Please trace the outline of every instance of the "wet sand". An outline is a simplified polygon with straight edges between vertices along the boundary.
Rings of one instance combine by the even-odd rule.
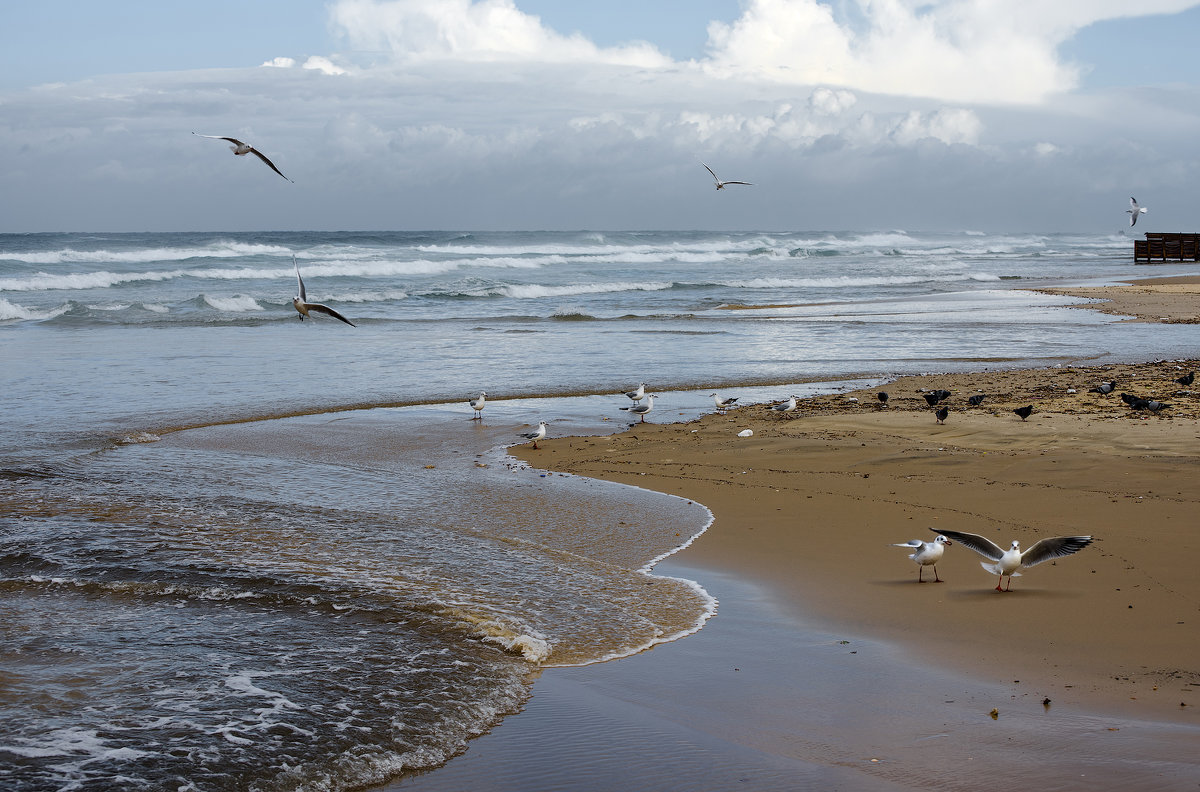
[[[1186,387],[1173,381],[1200,366],[1195,360],[905,377],[876,390],[810,398],[786,416],[752,405],[680,425],[648,423],[616,436],[553,439],[512,452],[532,465],[677,494],[706,504],[716,517],[708,532],[670,561],[731,581],[716,617],[697,635],[603,667],[546,670],[527,711],[508,719],[444,769],[399,784],[404,789],[447,789],[474,776],[479,788],[612,788],[572,769],[580,760],[579,729],[546,730],[546,724],[596,694],[624,713],[588,744],[620,767],[644,755],[662,759],[653,782],[626,788],[723,788],[674,781],[672,752],[638,740],[622,754],[623,738],[665,721],[689,732],[722,736],[710,755],[718,764],[746,748],[760,754],[759,768],[784,769],[779,777],[746,778],[748,788],[789,789],[787,765],[822,789],[974,789],[1006,768],[1038,766],[1024,781],[1061,789],[1195,789],[1200,778],[1200,586],[1195,569],[1200,551],[1200,380]],[[1096,541],[1079,553],[1028,569],[1004,594],[971,550],[955,544],[937,566],[942,582],[917,583],[918,569],[893,542],[932,537],[938,528],[978,533],[1003,546],[1017,538],[1025,547],[1046,536],[1091,534]],[[1104,288],[1105,306],[1149,320],[1184,320],[1200,304],[1190,291],[1155,292],[1155,305],[1145,308],[1140,286]],[[550,775],[507,786],[497,761],[532,761]],[[796,636],[818,634],[840,650],[823,659],[797,655]],[[1170,403],[1158,413],[1133,410],[1118,397],[1122,391]],[[945,423],[938,423],[923,394],[937,388],[951,391]],[[857,646],[873,664],[865,676],[845,666]],[[686,674],[687,713],[665,693]],[[750,691],[730,667],[759,667]],[[835,690],[798,703],[798,692],[814,686]],[[1118,383],[1111,396],[1088,391],[1106,379]],[[1027,421],[1011,410],[1032,405]]]

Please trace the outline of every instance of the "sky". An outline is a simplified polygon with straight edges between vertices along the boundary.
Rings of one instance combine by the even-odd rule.
[[[211,0],[190,4],[143,0],[41,0],[0,5],[0,232],[338,230],[601,230],[666,229],[810,231],[870,230],[1128,233],[1199,230],[1200,63],[1192,45],[1200,31],[1200,0],[691,0]],[[261,149],[292,182],[279,177],[253,156],[235,157],[224,143],[191,133],[237,137]],[[716,191],[703,162],[721,177],[754,183]],[[1131,195],[1150,210],[1129,230],[1127,210]]]

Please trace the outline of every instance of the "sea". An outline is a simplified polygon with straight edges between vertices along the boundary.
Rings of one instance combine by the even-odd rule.
[[[438,767],[526,703],[542,669],[609,661],[692,635],[720,610],[702,581],[655,574],[655,565],[700,535],[713,519],[703,503],[557,473],[549,450],[536,467],[517,462],[506,450],[544,420],[551,438],[638,430],[626,393],[643,383],[656,400],[647,422],[684,422],[714,410],[713,393],[754,404],[879,384],[903,374],[1197,357],[1200,347],[1191,325],[1126,322],[1035,289],[1198,272],[1196,264],[1134,265],[1126,234],[882,232],[341,232],[0,234],[0,788],[7,790],[345,790],[365,788]],[[311,300],[337,309],[355,326],[318,314],[303,322],[292,305],[299,269]],[[485,392],[487,402],[478,417],[467,402]]]

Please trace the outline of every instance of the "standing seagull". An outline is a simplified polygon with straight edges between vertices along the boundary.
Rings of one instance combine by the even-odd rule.
[[[923,567],[927,565],[932,566],[935,573],[935,582],[941,582],[936,569],[936,564],[944,554],[945,547],[953,545],[950,540],[939,534],[934,541],[924,542],[918,539],[914,539],[904,543],[897,543],[892,546],[914,548],[915,552],[907,556],[918,564],[919,572],[918,582],[923,583]]]
[[[1131,197],[1130,199],[1131,209],[1125,211],[1131,215],[1130,220],[1130,226],[1132,227],[1136,224],[1139,214],[1148,212],[1146,207],[1140,207],[1135,198]]]
[[[294,181],[283,175],[281,171],[264,155],[254,147],[233,137],[202,135],[194,132],[191,134],[206,138],[225,140],[233,144],[230,148],[235,155],[242,156],[251,153],[255,155],[276,173],[290,182],[294,183]]]
[[[627,392],[624,395],[636,402],[640,401],[645,395],[645,384],[643,381],[635,390]]]
[[[476,412],[471,420],[478,419],[482,420],[482,411],[484,408],[486,401],[486,392],[481,392],[478,398],[469,400],[469,406]]]
[[[786,401],[771,406],[769,409],[778,413],[786,413],[791,412],[797,409],[797,398],[794,394]]]
[[[323,304],[307,302],[305,286],[299,272],[295,256],[293,254],[293,261],[296,271],[298,283],[298,296],[293,299],[293,305],[298,312],[300,320],[310,316],[310,310],[324,313],[352,326],[357,326],[335,310]]]
[[[715,393],[711,395],[714,401],[716,407],[719,412],[725,412],[728,408],[736,406],[736,403],[739,397],[732,397],[722,398],[717,394]]]
[[[652,410],[655,396],[652,394],[645,397],[645,401],[636,403],[634,405],[618,408],[641,416],[641,422],[645,422],[645,415]]]
[[[533,449],[538,449],[537,443],[546,436],[547,430],[547,425],[545,421],[541,421],[537,429],[533,431],[525,433],[521,433],[520,436],[533,442]]]
[[[753,186],[752,183],[741,181],[721,181],[716,175],[710,167],[703,163],[702,164],[712,176],[715,182],[717,190],[722,190],[726,185],[735,184],[740,185]]]
[[[1046,538],[1037,542],[1022,553],[1019,541],[1014,540],[1007,552],[988,539],[975,534],[930,528],[935,532],[957,541],[993,562],[980,562],[985,569],[1000,576],[996,591],[1008,591],[1014,575],[1019,576],[1021,567],[1032,567],[1045,561],[1073,554],[1087,546],[1094,540],[1090,535]],[[1005,576],[1009,576],[1009,586],[1002,588],[1000,584]]]

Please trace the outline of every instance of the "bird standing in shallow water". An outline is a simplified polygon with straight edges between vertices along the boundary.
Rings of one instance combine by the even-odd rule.
[[[635,402],[641,400],[645,395],[645,382],[639,384],[638,388],[632,391],[626,392],[623,394]]]
[[[482,411],[486,403],[486,392],[481,392],[478,398],[469,400],[469,404],[475,412],[472,420],[482,418]]]
[[[937,572],[936,565],[943,555],[945,548],[953,544],[950,540],[939,534],[933,541],[927,542],[918,539],[914,539],[904,543],[896,543],[892,546],[912,548],[916,551],[908,556],[912,560],[918,564],[919,574],[918,582],[923,584],[923,568],[927,565],[932,566],[935,573],[935,582],[941,582]]]
[[[294,254],[293,261],[298,282],[298,296],[293,299],[293,306],[298,311],[301,322],[306,318],[310,318],[310,312],[314,311],[326,314],[352,326],[357,326],[335,310],[323,304],[307,302],[305,286],[300,274]]]
[[[1020,568],[1034,566],[1043,562],[1075,553],[1093,542],[1092,536],[1075,536],[1046,538],[1037,542],[1022,553],[1019,541],[1014,540],[1007,552],[988,539],[975,534],[930,528],[930,530],[954,540],[978,553],[994,563],[980,562],[985,569],[1000,576],[996,591],[1009,591],[1012,577],[1020,575]],[[1009,577],[1009,585],[1001,589],[1004,576]]]
[[[242,156],[252,153],[279,175],[290,182],[295,182],[282,174],[276,166],[264,155],[254,147],[235,138],[222,136],[202,135],[194,132],[191,134],[206,138],[225,140],[233,144],[230,148],[236,156]]]
[[[728,408],[736,406],[736,403],[739,397],[732,397],[722,398],[717,394],[711,394],[718,412],[725,412]]]
[[[645,415],[653,409],[655,396],[653,394],[646,396],[645,401],[629,406],[618,408],[641,416],[641,422],[645,422]]]

